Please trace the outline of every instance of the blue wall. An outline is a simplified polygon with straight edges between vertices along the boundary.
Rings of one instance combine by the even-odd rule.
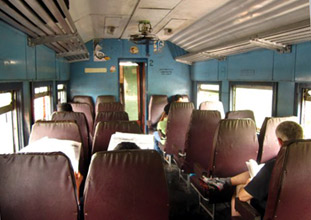
[[[295,83],[304,82],[311,82],[311,42],[294,45],[292,48],[292,53],[282,54],[269,50],[259,50],[227,57],[225,61],[211,60],[203,62],[199,62],[192,65],[191,72],[191,78],[194,82],[203,81],[208,82],[219,81],[222,83],[221,90],[221,99],[224,105],[225,111],[229,111],[229,90],[230,92],[229,83],[232,82],[278,82],[277,101],[277,109],[276,116],[282,116],[293,115],[296,106],[294,106],[295,92]]]
[[[80,95],[82,94],[92,96],[95,102],[97,95],[114,95],[118,100],[119,96],[118,83],[118,63],[120,59],[144,59],[148,62],[147,69],[147,95],[149,100],[150,95],[157,94],[165,94],[169,96],[175,94],[186,94],[191,96],[192,88],[190,77],[190,68],[188,65],[179,63],[174,60],[174,57],[184,52],[179,48],[167,41],[162,51],[155,54],[152,50],[154,46],[150,46],[150,56],[146,57],[146,46],[138,45],[139,50],[138,54],[130,54],[130,47],[136,45],[127,40],[111,39],[106,39],[100,42],[103,48],[102,50],[107,57],[108,55],[111,59],[104,62],[94,62],[92,57],[93,51],[93,41],[88,42],[86,45],[92,58],[88,61],[71,64],[70,89],[71,96]],[[85,68],[107,68],[107,73],[84,73]],[[110,67],[114,65],[117,69],[115,72],[110,72]]]
[[[27,144],[32,119],[31,110],[31,98],[30,94],[31,86],[31,82],[38,81],[48,81],[53,82],[54,88],[56,87],[56,81],[65,81],[69,80],[69,63],[62,58],[57,58],[54,51],[44,46],[29,47],[27,44],[27,36],[23,33],[11,27],[0,20],[0,89],[2,83],[8,84],[11,82],[22,82],[23,102],[23,115],[24,120],[23,125],[25,132],[25,140]],[[54,102],[56,102],[56,97],[54,97]]]

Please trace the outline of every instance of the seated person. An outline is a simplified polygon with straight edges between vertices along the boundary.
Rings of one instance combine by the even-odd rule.
[[[269,184],[271,175],[276,159],[274,158],[266,163],[253,179],[250,178],[249,171],[247,171],[233,177],[223,178],[212,178],[202,177],[204,182],[221,190],[226,186],[237,186],[237,195],[242,202],[251,201],[251,203],[263,217],[265,210],[269,189]],[[280,147],[282,147],[283,143],[287,141],[299,139],[303,139],[303,130],[301,126],[295,122],[290,121],[286,121],[279,124],[276,129],[276,135],[278,139]],[[232,201],[231,205],[232,211],[232,216],[238,216],[239,214],[234,208],[235,195]]]
[[[72,106],[68,103],[59,103],[57,106],[57,111],[64,112],[71,112],[73,111]]]
[[[118,144],[114,149],[115,150],[133,150],[140,149],[135,143],[131,142],[122,142]]]

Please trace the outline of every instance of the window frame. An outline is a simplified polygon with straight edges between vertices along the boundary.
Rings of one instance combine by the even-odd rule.
[[[13,110],[16,109],[16,117],[17,123],[16,121],[17,131],[17,135],[18,135],[17,139],[18,146],[15,146],[15,150],[19,150],[22,149],[27,141],[25,140],[26,136],[25,133],[26,135],[25,125],[24,127],[25,122],[23,117],[24,113],[23,91],[23,84],[21,83],[0,83],[1,92],[12,92],[12,90],[15,94],[15,97],[12,98],[16,98],[15,103],[15,107],[13,102]]]
[[[229,89],[230,93],[229,97],[229,111],[233,111],[234,92],[233,91],[234,86],[248,86],[252,87],[261,86],[268,86],[272,87],[272,93],[273,91],[272,99],[272,103],[271,116],[274,117],[276,116],[277,110],[277,98],[278,84],[275,82],[242,82],[230,81],[229,84]],[[257,127],[259,128],[262,126],[257,124]]]
[[[66,93],[66,98],[68,103],[69,98],[68,93],[68,81],[56,81],[55,83],[56,99],[55,98],[56,102],[56,106],[58,103],[58,97],[59,99],[58,94],[59,90],[58,89],[58,85],[60,84],[64,84],[65,88],[64,90]],[[61,91],[63,91],[62,89]]]
[[[303,99],[302,90],[305,89],[311,89],[311,83],[296,83],[295,86],[295,90],[294,107],[294,115],[296,115],[298,117],[300,125],[302,122],[302,109]]]
[[[198,105],[197,101],[198,103],[197,97],[198,99],[197,95],[199,90],[199,86],[202,84],[218,85],[219,87],[219,101],[222,101],[222,81],[196,81],[194,87],[195,90],[194,93],[195,106],[199,106]]]
[[[40,96],[36,97],[35,90],[35,88],[41,87],[45,87],[46,86],[50,88],[50,92],[44,93],[47,94],[49,93],[50,97],[50,107],[51,115],[54,109],[54,98],[53,91],[55,91],[54,89],[53,82],[49,81],[43,81],[41,82],[33,82],[32,85],[31,101],[32,107],[31,105],[32,117],[32,124],[36,123],[35,122],[35,117],[34,104],[35,98],[41,97],[43,96]]]

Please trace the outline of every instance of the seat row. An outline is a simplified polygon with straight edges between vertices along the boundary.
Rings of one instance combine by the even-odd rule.
[[[164,219],[168,219],[169,208],[168,193],[163,166],[161,158],[157,152],[153,150],[132,150],[130,151],[122,151],[100,152],[93,155],[89,172],[86,178],[85,188],[83,194],[84,205],[83,210],[79,210],[79,202],[76,190],[76,185],[72,168],[68,158],[62,153],[58,152],[50,153],[34,153],[22,154],[0,155],[0,195],[1,219],[18,220],[22,219],[43,220],[75,220],[80,219],[79,215],[83,215],[85,220],[109,219],[112,220],[143,220],[148,219],[153,220]]]

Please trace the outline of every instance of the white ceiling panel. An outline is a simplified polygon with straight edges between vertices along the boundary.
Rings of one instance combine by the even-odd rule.
[[[166,40],[170,38],[174,33],[179,31],[188,21],[189,20],[181,19],[173,19],[169,21],[160,31],[156,33],[158,37],[162,40]],[[165,32],[165,29],[170,29],[171,31],[171,33],[169,33]]]
[[[177,6],[182,0],[142,0],[139,5],[139,8],[151,8],[166,9],[170,9],[170,10]]]

